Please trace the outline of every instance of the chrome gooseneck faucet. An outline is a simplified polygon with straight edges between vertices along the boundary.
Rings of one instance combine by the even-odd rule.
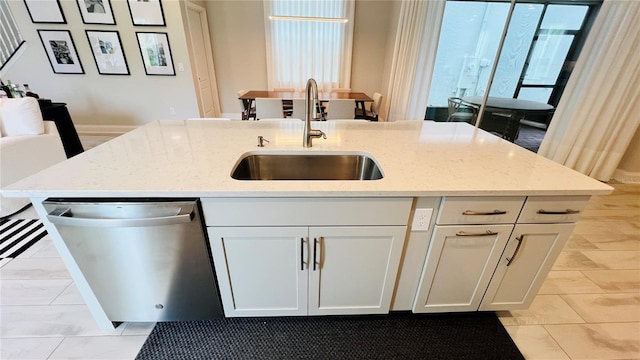
[[[311,77],[307,82],[306,86],[305,111],[305,126],[304,133],[303,146],[306,148],[312,147],[312,142],[313,138],[317,138],[322,137],[325,139],[327,138],[325,133],[320,130],[311,129],[311,120],[315,111],[316,111],[318,103],[318,91],[316,81]]]

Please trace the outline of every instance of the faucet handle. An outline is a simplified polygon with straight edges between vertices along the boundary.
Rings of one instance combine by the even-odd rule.
[[[318,138],[323,137],[324,139],[328,139],[327,138],[326,134],[322,131],[321,130],[311,129],[309,135],[310,133],[310,137],[314,138]]]

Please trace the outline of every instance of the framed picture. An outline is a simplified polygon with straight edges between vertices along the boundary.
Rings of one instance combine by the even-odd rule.
[[[112,10],[110,0],[76,0],[82,17],[83,23],[88,24],[98,24],[115,25],[116,23]]]
[[[161,0],[128,0],[128,5],[132,20],[133,25],[144,26],[166,26]]]
[[[66,24],[66,20],[63,13],[59,0],[24,0],[28,12],[33,23],[53,23]]]
[[[54,73],[65,74],[85,74],[76,50],[70,31],[66,30],[38,30],[42,43],[51,65]]]
[[[146,75],[162,75],[175,76],[175,71],[172,59],[168,37],[167,33],[149,32],[136,32],[138,42],[145,69]]]
[[[94,58],[99,74],[108,75],[130,75],[128,66],[118,31],[85,30]]]

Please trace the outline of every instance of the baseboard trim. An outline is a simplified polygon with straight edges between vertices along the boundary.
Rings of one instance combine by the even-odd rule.
[[[616,169],[613,174],[612,179],[622,183],[640,183],[640,172],[631,172],[620,169]]]
[[[81,135],[121,135],[134,129],[139,127],[134,125],[76,125],[76,131]]]

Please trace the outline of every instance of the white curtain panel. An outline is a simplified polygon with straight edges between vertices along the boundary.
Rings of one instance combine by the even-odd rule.
[[[383,118],[387,121],[414,119],[424,119],[428,97],[428,90],[433,72],[439,35],[445,6],[445,0],[404,0],[401,6],[397,29],[387,94],[388,100],[383,111]]]
[[[579,58],[538,153],[542,155],[601,181],[608,181],[617,167],[640,123],[640,1],[612,0],[605,0]]]
[[[418,58],[418,63],[414,77],[413,89],[411,90],[408,105],[406,119],[424,120],[429,97],[429,92],[431,85],[438,47],[441,28],[446,4],[446,0],[428,1],[426,21]]]
[[[350,87],[354,1],[350,0],[265,0],[265,18],[267,53],[268,80],[270,88],[287,88],[304,89],[308,78],[315,78],[319,91],[329,91],[333,88]]]

